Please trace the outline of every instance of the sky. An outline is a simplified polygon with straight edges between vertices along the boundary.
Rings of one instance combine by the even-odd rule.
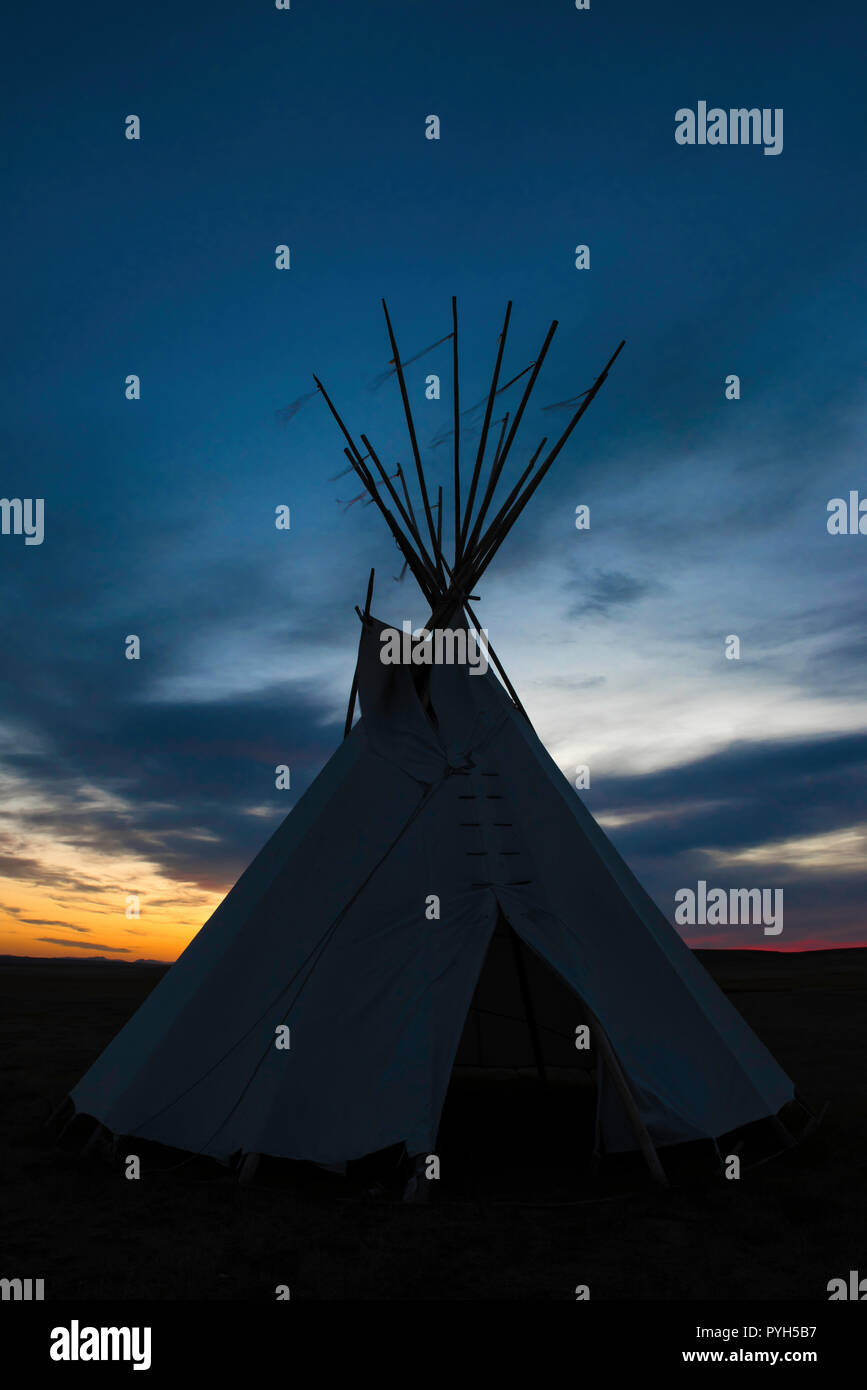
[[[514,303],[503,379],[532,363],[552,319],[560,323],[503,481],[509,486],[538,442],[570,417],[544,408],[585,390],[621,339],[627,343],[610,377],[484,578],[477,610],[541,737],[567,777],[590,767],[586,803],[670,920],[681,887],[783,888],[785,931],[771,939],[758,926],[681,928],[693,946],[801,948],[867,945],[867,638],[867,535],[829,535],[828,500],[866,493],[863,53],[867,24],[851,3],[676,3],[456,0],[426,6],[394,0],[190,3],[141,7],[50,2],[12,15],[6,29],[2,368],[0,496],[45,499],[43,544],[0,534],[0,954],[174,960],[341,741],[368,569],[377,567],[374,612],[386,622],[427,615],[375,510],[357,504],[338,432],[321,399],[308,400],[288,423],[278,413],[323,380],[355,433],[367,432],[388,461],[411,459],[394,382],[380,299],[386,298],[405,360],[449,333],[452,294],[459,301],[462,405],[485,397],[507,300]],[[699,105],[783,110],[783,147],[678,144],[675,112]],[[432,444],[451,419],[449,343],[406,367],[426,467],[435,484],[450,478],[450,445]],[[441,374],[441,399],[425,399],[428,374]],[[291,767],[291,787],[276,789],[275,766]],[[140,660],[125,658],[127,635],[140,636]],[[575,529],[576,506],[590,507],[590,529]],[[478,442],[477,416],[468,417],[465,450]],[[126,399],[128,375],[140,376],[141,399]],[[140,117],[141,139],[125,138],[128,115]],[[725,399],[728,375],[739,375],[740,399]],[[589,246],[589,269],[576,269],[575,246]],[[279,505],[290,507],[290,530],[274,527]],[[290,269],[276,268],[277,246],[290,246]],[[429,115],[440,117],[440,139],[425,138]],[[740,638],[740,659],[725,657],[728,636]]]

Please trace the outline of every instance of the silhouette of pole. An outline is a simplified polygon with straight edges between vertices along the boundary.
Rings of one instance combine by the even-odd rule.
[[[357,660],[352,682],[344,731],[344,739],[348,736],[351,730],[358,687],[358,662]],[[364,626],[369,621],[374,582],[375,571],[372,567],[370,573],[362,621]]]
[[[497,388],[513,302],[509,300],[507,304],[503,327],[499,338],[498,349],[487,402],[482,431],[473,470],[469,492],[461,529],[461,551],[463,555],[468,533],[488,435],[494,399],[497,393]]]
[[[453,380],[454,452],[454,527],[455,539],[454,564],[458,565],[460,557],[461,508],[460,467],[460,427],[459,382],[458,327],[456,297],[452,296],[453,338]]]
[[[424,511],[432,546],[436,551],[436,538],[432,514],[419,452],[418,444],[401,361],[386,302],[383,298],[382,303],[397,373],[400,391],[421,493]],[[439,566],[439,576],[444,580],[443,570]]]
[[[532,370],[532,374],[525,388],[506,441],[494,463],[485,493],[467,546],[471,551],[478,538],[484,519],[506,462],[517,431],[559,322],[555,320],[551,324]]]

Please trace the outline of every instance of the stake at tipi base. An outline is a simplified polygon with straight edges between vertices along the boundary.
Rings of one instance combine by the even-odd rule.
[[[409,1204],[424,1204],[430,1202],[432,1193],[432,1181],[426,1177],[427,1156],[424,1154],[414,1155],[412,1174],[404,1186],[402,1198],[403,1202]]]
[[[60,1102],[50,1113],[44,1124],[45,1129],[56,1125],[61,1129],[66,1127],[66,1119],[61,1123],[62,1116],[71,1118],[74,1113],[74,1108],[68,1095],[67,1094]]]
[[[599,1020],[584,1002],[584,1007],[591,1029],[591,1035],[599,1049],[601,1057],[624,1108],[642,1155],[655,1181],[661,1186],[668,1187],[669,1183],[653,1142],[642,1118],[626,1077],[606,1033]]]
[[[249,1153],[244,1155],[238,1174],[238,1183],[242,1186],[248,1186],[253,1180],[259,1167],[261,1155],[257,1153]]]
[[[104,1136],[108,1139],[108,1132],[104,1125],[98,1123],[94,1127],[87,1140],[81,1150],[81,1157],[87,1157],[98,1147]]]

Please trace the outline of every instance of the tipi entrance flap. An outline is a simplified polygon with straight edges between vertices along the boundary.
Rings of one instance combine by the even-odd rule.
[[[593,1070],[596,1055],[575,1046],[581,1039],[576,1032],[585,1021],[580,999],[544,960],[518,937],[501,911],[490,940],[453,1065],[478,1069],[537,1071],[538,1053],[533,1033],[541,1047],[541,1058],[544,1069],[566,1072]],[[516,960],[516,945],[521,952],[520,968]]]

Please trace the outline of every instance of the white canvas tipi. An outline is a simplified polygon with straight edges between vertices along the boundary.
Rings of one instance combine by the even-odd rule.
[[[658,1147],[711,1138],[775,1114],[794,1096],[791,1082],[648,897],[545,750],[509,686],[459,665],[387,665],[382,662],[381,625],[369,615],[370,590],[362,624],[356,680],[362,715],[325,768],[170,971],[71,1093],[76,1107],[112,1130],[223,1159],[247,1152],[336,1165],[401,1143],[411,1156],[435,1152],[440,1117],[456,1054],[480,1066],[558,1065],[563,1059],[563,1028],[549,1028],[541,962],[579,1023],[588,1019],[601,1057],[597,1144],[606,1153],[640,1148],[658,1173]],[[447,564],[419,462],[418,480],[429,533],[424,542],[408,493],[402,501],[383,474],[376,483],[365,459],[380,467],[367,438],[363,455],[347,433],[347,454],[387,522],[432,608],[431,631],[463,620],[474,584],[608,373],[597,378],[557,446],[482,528],[513,434],[500,444],[475,520],[472,516],[505,337],[504,330],[463,520],[458,506],[453,563]],[[473,1027],[465,1027],[495,934],[507,931],[514,945],[520,1008],[473,1008]],[[543,350],[514,423],[518,426]]]

